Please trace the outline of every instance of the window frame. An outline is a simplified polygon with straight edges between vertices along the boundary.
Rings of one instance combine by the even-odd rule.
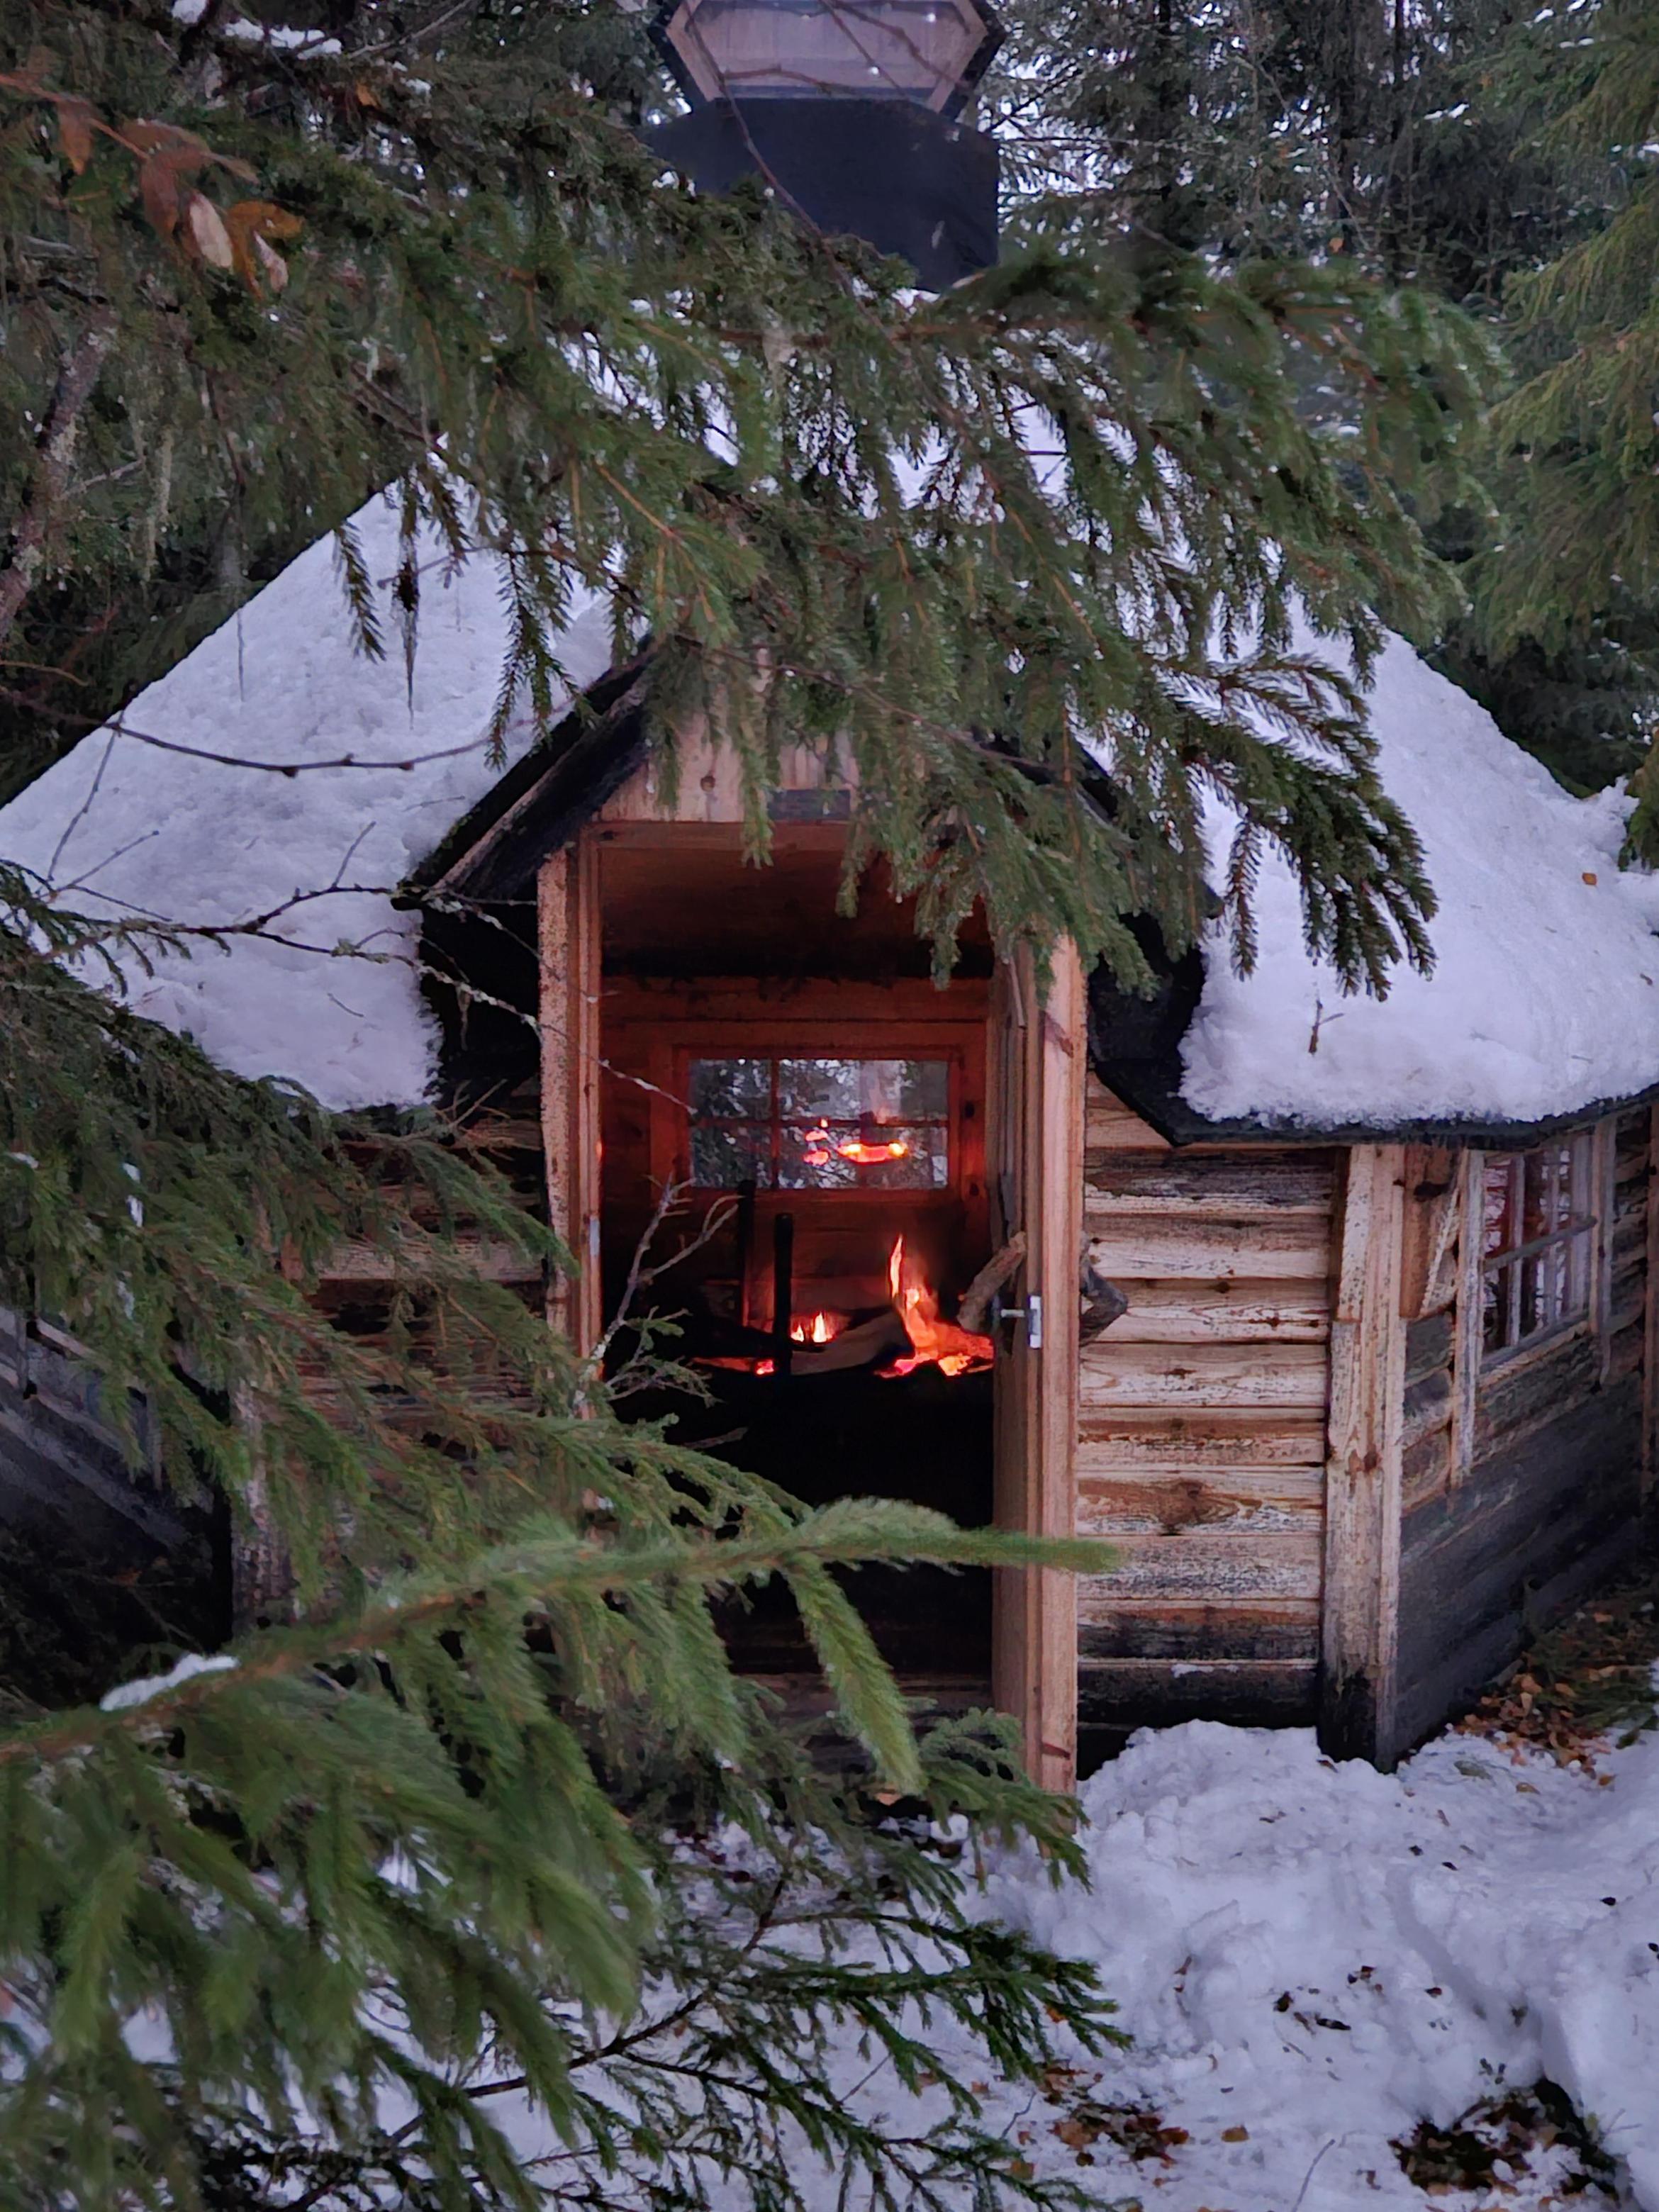
[[[949,1212],[958,1206],[978,1206],[984,1198],[984,1038],[983,1018],[895,1018],[863,1008],[831,1022],[787,1006],[761,1015],[692,1015],[662,1025],[650,1052],[650,1079],[655,1090],[650,1117],[650,1159],[656,1181],[685,1184],[690,1176],[690,1060],[943,1060],[949,1064],[949,1176],[941,1187],[887,1190],[763,1188],[756,1192],[764,1212],[802,1206]],[[699,1199],[718,1194],[699,1182]]]
[[[1484,1376],[1581,1335],[1593,1335],[1602,1328],[1604,1301],[1602,1288],[1606,1246],[1607,1152],[1601,1121],[1567,1131],[1556,1139],[1529,1146],[1474,1151],[1471,1156],[1469,1229],[1474,1249],[1466,1278],[1471,1305],[1467,1324],[1475,1373]],[[1541,1233],[1487,1250],[1486,1237],[1490,1170],[1502,1162],[1522,1170],[1523,1209],[1525,1162],[1534,1156],[1571,1149],[1583,1180],[1582,1193],[1565,1218]],[[1575,1294],[1571,1310],[1537,1328],[1489,1346],[1486,1332],[1487,1285],[1509,1276],[1507,1328],[1518,1328],[1524,1263],[1564,1247],[1566,1267],[1581,1272],[1582,1297]]]
[[[696,1182],[692,1168],[692,1066],[699,1060],[763,1060],[770,1063],[812,1059],[914,1060],[942,1064],[947,1079],[945,1115],[905,1126],[943,1128],[946,1172],[941,1183],[902,1185],[757,1182],[757,1195],[785,1206],[805,1200],[847,1204],[940,1203],[958,1196],[963,1180],[962,1139],[963,1072],[961,1052],[953,1041],[943,1039],[900,1042],[837,1037],[831,1049],[821,1037],[805,1046],[786,1024],[775,1032],[757,1029],[740,1043],[679,1042],[675,1051],[675,1095],[679,1103],[675,1151],[675,1177],[699,1196],[728,1195],[736,1186]],[[787,1125],[778,1113],[775,1076],[771,1114],[765,1122],[754,1116],[754,1125],[778,1130]],[[775,1170],[779,1157],[775,1148],[772,1164]]]
[[[701,1183],[695,1174],[695,1133],[698,1125],[763,1130],[768,1139],[768,1178],[753,1185],[775,1199],[864,1197],[944,1197],[960,1180],[960,1147],[957,1134],[957,1067],[948,1048],[910,1048],[905,1051],[800,1051],[793,1045],[783,1052],[774,1044],[758,1044],[743,1051],[684,1051],[681,1053],[686,1115],[681,1164],[687,1188],[700,1196],[738,1190],[738,1183]],[[945,1070],[945,1110],[936,1115],[915,1115],[889,1126],[914,1130],[939,1130],[945,1139],[945,1177],[927,1183],[785,1183],[779,1171],[785,1164],[782,1134],[807,1122],[807,1118],[783,1113],[777,1070],[787,1063],[834,1059],[853,1066],[905,1060]],[[715,1061],[751,1061],[769,1067],[768,1114],[696,1115],[692,1070]],[[830,1130],[878,1126],[860,1116],[857,1122],[822,1114],[811,1118],[811,1127]]]

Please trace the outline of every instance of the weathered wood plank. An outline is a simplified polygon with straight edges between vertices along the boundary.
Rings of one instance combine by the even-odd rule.
[[[1081,1240],[1082,1146],[1086,1059],[1086,996],[1081,960],[1069,939],[1055,948],[1048,999],[1040,1000],[1029,956],[999,971],[995,990],[997,1044],[992,1060],[1005,1073],[994,1095],[990,1154],[1007,1235],[1022,1229],[1028,1239],[1021,1285],[1041,1300],[1042,1332],[1029,1329],[1000,1368],[997,1395],[996,1525],[1046,1537],[1069,1535],[1075,1515],[1078,1375],[1078,1258]],[[997,1702],[1018,1720],[1027,1768],[1045,1787],[1068,1789],[1075,1778],[1077,1639],[1075,1578],[1050,1569],[998,1570],[994,1587],[993,1673]]]
[[[1322,1277],[1304,1281],[1240,1279],[1188,1281],[1113,1278],[1128,1302],[1128,1310],[1111,1326],[1111,1343],[1281,1342],[1322,1342],[1328,1334],[1329,1287]]]
[[[1595,1337],[1585,1328],[1548,1343],[1519,1352],[1514,1357],[1481,1372],[1476,1394],[1472,1456],[1473,1468],[1534,1430],[1555,1419],[1567,1404],[1592,1395],[1601,1382],[1601,1350]]]
[[[1082,1534],[1111,1536],[1121,1533],[1176,1532],[1190,1528],[1306,1528],[1323,1514],[1323,1482],[1321,1470],[1305,1468],[1278,1470],[1237,1469],[1199,1474],[1170,1471],[1118,1480],[1085,1479],[1078,1486],[1078,1531]]]
[[[555,1284],[550,1299],[550,1318],[584,1352],[597,1341],[601,1324],[599,1214],[600,1173],[599,919],[597,846],[586,834],[544,862],[538,878],[541,1069],[540,1102],[550,1223],[565,1240],[578,1267],[577,1275]]]
[[[1439,1368],[1407,1386],[1402,1401],[1401,1445],[1407,1451],[1425,1435],[1448,1425],[1454,1417],[1455,1398],[1452,1378],[1449,1371]]]
[[[475,1231],[459,1230],[452,1233],[449,1248],[455,1255],[465,1259],[470,1271],[483,1279],[523,1284],[540,1283],[543,1273],[540,1262],[504,1242],[483,1238]],[[323,1287],[336,1284],[378,1284],[391,1287],[398,1279],[386,1247],[354,1240],[343,1243],[332,1250],[319,1280]]]
[[[1410,1322],[1406,1332],[1404,1377],[1408,1387],[1433,1370],[1450,1368],[1455,1352],[1455,1324],[1453,1312],[1444,1310]]]
[[[1167,1142],[1103,1086],[1091,1072],[1085,1086],[1085,1153],[1121,1150],[1167,1152],[1171,1149]]]
[[[1249,1725],[1289,1725],[1314,1717],[1317,1668],[1313,1660],[1170,1662],[1091,1659],[1080,1664],[1078,1680],[1080,1726],[1165,1726],[1195,1718]]]
[[[1452,1478],[1454,1429],[1449,1422],[1406,1443],[1402,1451],[1402,1511],[1407,1514],[1419,1504],[1446,1489]]]
[[[1176,1535],[1127,1535],[1114,1540],[1119,1564],[1108,1573],[1079,1578],[1079,1608],[1096,1608],[1121,1596],[1225,1604],[1267,1598],[1317,1599],[1321,1585],[1322,1541],[1316,1525],[1304,1534],[1285,1531],[1190,1531]]]
[[[1405,1328],[1401,1316],[1405,1149],[1398,1146],[1358,1146],[1349,1152],[1341,1218],[1336,1299],[1330,1353],[1330,1441],[1325,1523],[1321,1739],[1335,1755],[1389,1761],[1394,1754],[1399,1591]]]
[[[1123,1403],[1146,1407],[1322,1407],[1327,1395],[1328,1361],[1323,1346],[1296,1343],[1158,1345],[1117,1344],[1110,1333],[1081,1349],[1079,1403],[1085,1410]]]
[[[1402,1727],[1419,1736],[1454,1711],[1561,1606],[1573,1601],[1626,1554],[1640,1497],[1634,1453],[1640,1421],[1639,1389],[1627,1382],[1571,1407],[1551,1428],[1536,1431],[1464,1483],[1411,1510],[1403,1529],[1401,1634]]]
[[[1303,1215],[1328,1219],[1331,1209],[1334,1177],[1329,1159],[1318,1154],[1260,1155],[1250,1152],[1198,1157],[1123,1153],[1111,1155],[1089,1176],[1085,1201],[1091,1221],[1103,1210],[1115,1216],[1148,1215],[1235,1221]]]
[[[1111,1475],[1145,1468],[1168,1468],[1184,1471],[1235,1467],[1324,1467],[1327,1437],[1323,1407],[1280,1407],[1262,1409],[1227,1407],[1180,1413],[1138,1407],[1085,1409],[1079,1423],[1078,1474]]]
[[[1413,1146],[1407,1150],[1401,1307],[1407,1318],[1439,1314],[1455,1304],[1456,1284],[1455,1260],[1459,1213],[1459,1179],[1457,1156],[1445,1147]]]
[[[1085,1226],[1092,1263],[1110,1279],[1136,1278],[1183,1280],[1237,1279],[1310,1280],[1324,1276],[1328,1266],[1330,1242],[1328,1219],[1316,1214],[1290,1214],[1277,1219],[1245,1222],[1146,1216],[1119,1218],[1109,1204],[1097,1205],[1085,1194]]]
[[[1153,1658],[1167,1660],[1316,1660],[1320,1646],[1317,1601],[1278,1598],[1229,1605],[1097,1597],[1085,1590],[1079,1605],[1079,1654],[1085,1658]]]

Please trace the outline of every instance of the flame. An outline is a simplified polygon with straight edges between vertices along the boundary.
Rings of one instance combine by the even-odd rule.
[[[809,1323],[798,1320],[792,1324],[790,1334],[793,1341],[804,1344],[821,1345],[828,1343],[839,1333],[840,1317],[820,1310],[811,1316]]]
[[[904,1376],[927,1364],[937,1364],[944,1374],[952,1377],[990,1366],[994,1349],[989,1338],[963,1330],[939,1316],[938,1300],[919,1264],[907,1251],[902,1235],[896,1238],[889,1256],[888,1276],[890,1294],[910,1341],[912,1354],[894,1360],[881,1372],[893,1377]]]
[[[804,1155],[805,1164],[817,1167],[829,1164],[832,1158],[839,1157],[860,1166],[875,1165],[909,1157],[908,1142],[900,1139],[873,1142],[854,1138],[836,1140],[828,1128],[821,1126],[804,1133],[799,1140],[808,1148]]]

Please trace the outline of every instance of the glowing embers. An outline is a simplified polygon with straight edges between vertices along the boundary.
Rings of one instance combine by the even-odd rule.
[[[936,1364],[945,1376],[955,1376],[988,1368],[993,1364],[994,1346],[991,1339],[963,1329],[940,1317],[938,1300],[919,1262],[908,1252],[902,1235],[896,1239],[889,1258],[889,1283],[893,1307],[898,1314],[911,1346],[910,1353],[890,1361],[878,1371],[885,1376],[902,1376],[927,1364]]]

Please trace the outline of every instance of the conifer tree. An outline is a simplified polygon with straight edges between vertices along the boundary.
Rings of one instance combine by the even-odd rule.
[[[1528,279],[1569,248],[1590,255],[1624,197],[1623,156],[1596,118],[1567,118],[1594,65],[1593,10],[1518,12],[1505,0],[1444,0],[1409,9],[1364,0],[1310,8],[1291,0],[1082,0],[1064,10],[1060,64],[1029,115],[1020,87],[1037,74],[1021,52],[1009,82],[1009,116],[1030,168],[1084,179],[1127,219],[1233,263],[1264,252],[1350,257],[1389,281],[1410,281],[1460,306],[1494,333],[1519,383],[1557,363],[1583,302],[1575,295],[1546,316],[1522,305]],[[1492,710],[1504,729],[1576,788],[1593,789],[1635,766],[1656,693],[1653,603],[1603,557],[1553,564],[1554,523],[1534,510],[1530,444],[1514,465],[1495,447],[1482,460],[1478,495],[1444,501],[1429,533],[1468,594],[1468,609],[1422,628],[1407,608],[1395,613],[1415,642]],[[1030,50],[1053,51],[1054,17],[1043,0],[1020,18]],[[1303,386],[1302,404],[1326,416],[1346,404],[1314,378]]]
[[[1506,55],[1505,96],[1536,118],[1545,144],[1576,169],[1594,219],[1552,260],[1516,277],[1511,289],[1523,378],[1495,412],[1492,434],[1510,520],[1502,546],[1480,562],[1480,632],[1489,649],[1548,662],[1595,657],[1607,672],[1604,724],[1620,743],[1615,765],[1635,769],[1659,723],[1659,428],[1653,403],[1659,359],[1659,184],[1650,152],[1659,122],[1659,10],[1640,0],[1603,0],[1558,21],[1545,14],[1516,30]],[[1634,781],[1642,802],[1632,835],[1650,859],[1659,853],[1652,826],[1656,781],[1650,757]]]
[[[703,200],[661,174],[629,127],[657,88],[635,25],[600,7],[351,6],[255,20],[226,0],[8,0],[0,9],[0,276],[9,330],[0,426],[0,645],[22,766],[76,726],[96,722],[149,667],[123,605],[164,605],[186,637],[287,551],[392,485],[410,522],[401,639],[374,635],[349,533],[341,551],[370,650],[420,650],[419,524],[499,568],[516,623],[499,717],[553,700],[560,623],[579,585],[607,599],[620,651],[649,641],[658,729],[707,704],[736,752],[763,851],[763,790],[783,738],[838,732],[860,765],[854,860],[883,851],[941,950],[977,899],[1003,946],[1069,933],[1133,984],[1143,973],[1130,918],[1151,913],[1178,946],[1208,906],[1197,814],[1216,792],[1239,810],[1231,907],[1243,951],[1255,855],[1274,844],[1301,874],[1310,939],[1361,986],[1425,953],[1429,900],[1412,830],[1378,786],[1356,685],[1291,641],[1292,605],[1366,661],[1382,601],[1431,619],[1442,586],[1418,520],[1482,368],[1459,319],[1343,262],[1231,267],[1105,221],[1088,192],[1048,193],[1012,221],[1003,265],[935,301],[857,245],[817,238],[759,191]],[[149,1406],[169,1467],[245,1505],[256,1485],[295,1568],[297,1620],[106,1707],[38,1713],[0,1739],[0,1948],[9,1992],[0,2172],[27,2206],[210,2203],[226,2161],[317,2158],[310,2202],[404,2162],[434,2204],[525,2201],[529,2185],[468,2084],[482,2054],[520,2079],[593,2190],[623,2156],[645,2204],[666,2104],[605,2141],[582,2038],[711,1936],[667,1913],[648,1784],[711,1792],[757,1831],[810,1798],[720,1652],[709,1595],[763,1574],[787,1577],[846,1719],[885,1782],[1039,1833],[1063,1860],[1063,1823],[1011,1772],[1006,1735],[924,1753],[831,1567],[872,1556],[1011,1560],[1019,1547],[892,1506],[806,1510],[611,1409],[536,1317],[466,1267],[459,1222],[568,1267],[497,1181],[416,1130],[342,1126],[287,1086],[238,1083],[99,988],[156,928],[72,915],[14,868],[0,876],[0,1289],[58,1316],[89,1348],[109,1407]],[[1082,2033],[1099,2030],[1098,2001],[1056,1963],[963,1939],[941,2002],[983,2004],[1008,2064],[1040,2067],[1046,2030],[1009,1985],[1008,1960]],[[400,1327],[371,1346],[330,1330],[305,1295],[343,1239],[387,1255]],[[843,1976],[823,1996],[902,2041],[908,1982],[874,1990]],[[958,2110],[958,2139],[915,2154],[1022,2190]],[[672,2185],[715,2190],[734,2138],[693,2114],[699,2158]],[[898,1846],[848,1838],[873,1911]],[[1314,379],[1342,397],[1340,439],[1295,404]],[[652,2098],[649,2053],[629,2050],[624,2099]],[[377,2134],[386,2094],[413,2114],[397,2145]]]

